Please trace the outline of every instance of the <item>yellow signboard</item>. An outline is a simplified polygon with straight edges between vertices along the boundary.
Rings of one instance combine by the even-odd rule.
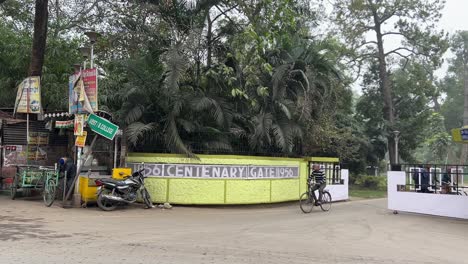
[[[82,136],[78,136],[76,137],[75,146],[80,147],[84,148],[83,147],[85,146],[86,142],[87,135],[87,131],[83,131],[83,132]]]
[[[41,104],[40,81],[40,76],[32,76],[34,77],[29,77],[24,80],[18,87],[17,95],[15,105],[15,113],[25,113],[40,114],[42,110]]]
[[[468,145],[468,127],[463,127],[461,128],[451,129],[452,139],[453,141],[459,143],[467,143]]]

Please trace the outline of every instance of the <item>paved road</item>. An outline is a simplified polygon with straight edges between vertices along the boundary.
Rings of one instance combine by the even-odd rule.
[[[468,263],[468,221],[407,214],[394,215],[386,209],[386,199],[366,200],[334,204],[331,211],[327,213],[316,211],[308,215],[302,214],[296,204],[269,206],[215,208],[176,207],[171,210],[152,209],[146,210],[136,206],[108,213],[95,208],[79,209],[45,208],[40,201],[10,200],[4,196],[0,196],[0,264],[41,263],[190,263],[361,263]]]

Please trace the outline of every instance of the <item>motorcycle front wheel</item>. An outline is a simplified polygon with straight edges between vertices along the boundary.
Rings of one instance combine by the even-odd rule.
[[[117,206],[117,202],[112,201],[103,197],[103,195],[112,195],[112,191],[104,188],[103,188],[99,191],[98,195],[97,200],[98,207],[105,211],[110,211],[115,210]]]
[[[152,202],[151,199],[151,198],[147,190],[145,189],[147,188],[143,188],[142,193],[142,197],[144,202],[146,206],[146,209],[152,208],[154,207]]]

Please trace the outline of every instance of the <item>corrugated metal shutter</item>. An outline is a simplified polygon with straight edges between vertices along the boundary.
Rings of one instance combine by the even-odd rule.
[[[26,125],[26,121],[21,123],[13,124],[4,124],[3,129],[3,145],[27,145],[27,139],[26,132],[27,130]],[[45,122],[39,121],[31,121],[29,125],[30,132],[49,133],[49,145],[56,146],[62,146],[67,145],[68,141],[67,136],[58,136],[58,130],[50,131],[45,128]]]

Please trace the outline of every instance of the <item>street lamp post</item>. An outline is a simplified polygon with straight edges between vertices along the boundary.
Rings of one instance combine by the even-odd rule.
[[[396,130],[392,132],[394,133],[395,148],[395,164],[399,164],[399,153],[398,148],[400,133],[401,132]]]
[[[81,64],[75,63],[77,64],[73,64],[72,66],[75,74],[76,73],[81,71]]]
[[[91,46],[91,53],[90,51],[91,57],[91,63],[90,68],[94,68],[94,46],[97,41],[97,39],[99,35],[100,34],[94,31],[91,31],[83,33],[89,38]]]
[[[81,73],[82,70],[86,69],[86,62],[89,57],[90,59],[90,69],[94,68],[94,45],[97,41],[98,33],[94,32],[95,31],[91,31],[84,34],[90,39],[91,48],[87,47],[82,47],[78,49],[82,56],[84,61],[83,64],[83,68],[79,67],[78,65],[74,65],[75,71],[77,70]],[[77,179],[75,180],[74,197],[73,201],[75,206],[80,206],[81,202],[81,195],[79,192],[79,175],[81,171],[84,162],[82,158],[86,158],[86,152],[84,157],[82,157],[82,148],[77,146],[77,170],[76,175]],[[97,137],[96,136],[91,144],[91,148],[92,148]],[[70,190],[67,197],[70,195]]]
[[[86,69],[86,62],[87,60],[90,56],[91,51],[89,47],[81,47],[78,49],[82,55],[84,61],[83,64],[83,69]]]

